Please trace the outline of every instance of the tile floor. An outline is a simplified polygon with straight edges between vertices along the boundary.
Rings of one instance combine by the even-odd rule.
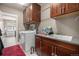
[[[18,42],[17,42],[15,37],[2,37],[2,41],[4,46],[4,48],[12,46],[18,44]]]
[[[17,42],[15,37],[2,37],[2,41],[4,46],[4,48],[16,45],[17,44],[21,45],[20,46],[22,45],[18,42]],[[37,54],[36,53],[30,54],[30,52],[26,52],[23,50],[25,52],[26,56],[37,56]],[[21,48],[23,49],[22,46]]]
[[[38,56],[36,53],[35,51],[33,54],[30,54],[30,52],[26,52],[24,53],[28,56]]]

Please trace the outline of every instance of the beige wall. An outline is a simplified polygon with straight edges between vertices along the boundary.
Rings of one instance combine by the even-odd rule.
[[[41,7],[41,22],[39,26],[39,29],[38,29],[40,33],[44,27],[45,28],[49,26],[51,26],[55,34],[56,33],[57,33],[56,23],[55,19],[50,18],[50,4],[46,4],[42,6]]]
[[[62,34],[75,36],[79,36],[79,11],[77,12],[75,12],[61,16],[57,17],[56,20],[57,27],[58,33]]]

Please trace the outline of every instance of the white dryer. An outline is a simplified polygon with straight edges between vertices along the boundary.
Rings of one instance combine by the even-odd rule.
[[[31,52],[31,47],[35,47],[35,38],[36,30],[30,31],[32,30],[27,30],[29,31],[21,31],[20,34],[20,38],[21,36],[20,41],[21,45],[22,43],[23,48],[25,51],[26,52]]]

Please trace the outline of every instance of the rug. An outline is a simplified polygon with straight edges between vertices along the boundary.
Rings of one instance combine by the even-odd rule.
[[[8,47],[3,49],[2,56],[25,56],[25,54],[20,46],[21,45],[13,45],[15,46]]]

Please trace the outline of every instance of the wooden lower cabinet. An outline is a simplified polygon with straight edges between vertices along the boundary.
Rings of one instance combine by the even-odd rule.
[[[41,53],[41,38],[40,37],[36,37],[35,44],[35,48],[36,52],[40,57]]]
[[[61,47],[56,47],[56,52],[57,56],[79,56],[79,51],[71,50]]]
[[[62,56],[79,56],[79,46],[77,45],[70,44],[63,42],[51,39],[45,37],[37,36],[36,35],[35,45],[37,54],[41,56],[55,56],[53,55]]]
[[[42,43],[41,48],[41,55],[44,56],[48,56],[52,55],[52,47],[50,43],[48,42],[46,41],[48,40],[42,40],[42,41],[41,45]]]
[[[59,56],[70,56],[71,55],[73,51],[60,47],[56,47],[56,54]]]

